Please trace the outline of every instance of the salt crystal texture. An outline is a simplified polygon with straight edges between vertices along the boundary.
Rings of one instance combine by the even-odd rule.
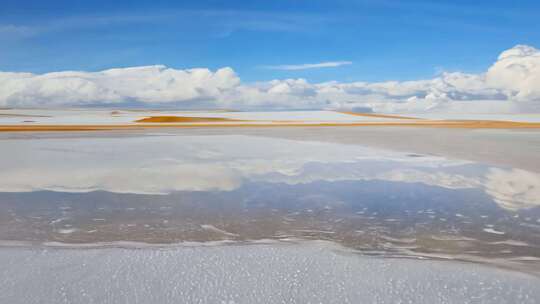
[[[444,261],[382,258],[358,255],[324,242],[312,242],[304,244],[277,244],[200,246],[156,248],[98,248],[92,249],[42,248],[0,248],[0,303],[153,303],[521,303],[540,303],[540,279],[530,275],[473,264]]]

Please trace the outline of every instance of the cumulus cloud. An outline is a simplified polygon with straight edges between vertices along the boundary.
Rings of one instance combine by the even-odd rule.
[[[510,96],[520,101],[535,100],[540,100],[540,52],[538,49],[524,45],[520,45],[503,52],[498,58],[498,60],[490,67],[485,76],[486,83],[495,88],[502,90],[506,96]]]
[[[492,168],[487,175],[487,181],[485,185],[486,191],[501,207],[511,210],[515,210],[531,208],[540,206],[540,175],[535,173],[519,169],[505,170],[496,168]]]
[[[150,66],[112,69],[98,72],[77,72],[71,71],[41,74],[0,72],[0,106],[16,107],[31,106],[48,106],[127,105],[134,103],[150,106],[168,105],[187,106],[197,105],[246,109],[336,108],[345,109],[363,108],[381,112],[417,112],[430,111],[453,112],[540,112],[540,50],[529,46],[519,45],[501,53],[497,60],[484,74],[470,74],[458,72],[444,73],[432,79],[412,81],[362,82],[337,82],[311,83],[304,79],[286,79],[244,84],[231,68],[224,68],[213,71],[206,69],[175,69],[162,66]],[[348,62],[326,62],[326,63],[285,66],[280,67],[287,69],[300,69],[340,65]]]
[[[322,68],[337,67],[345,65],[349,65],[353,63],[350,61],[333,61],[331,62],[312,63],[293,65],[283,65],[265,66],[265,68],[279,70],[290,70],[288,71],[296,70],[317,69]]]
[[[0,105],[9,106],[43,106],[113,104],[134,101],[149,104],[208,99],[212,100],[221,95],[223,91],[232,89],[240,83],[239,79],[231,68],[223,68],[213,72],[207,69],[196,69],[178,70],[159,65],[151,66],[112,69],[98,72],[77,72],[71,71],[50,73],[39,75],[27,73],[0,73]]]

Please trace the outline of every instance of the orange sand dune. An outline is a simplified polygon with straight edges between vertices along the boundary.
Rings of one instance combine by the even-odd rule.
[[[84,131],[144,129],[151,128],[222,128],[245,127],[250,128],[265,127],[353,127],[372,126],[417,127],[448,128],[491,129],[540,129],[540,123],[513,122],[503,121],[458,120],[448,121],[436,121],[422,120],[424,121],[406,122],[372,122],[350,123],[263,123],[259,124],[243,123],[232,123],[227,124],[219,123],[166,123],[144,124],[106,125],[0,125],[0,132],[31,131]]]
[[[136,122],[143,123],[189,123],[198,122],[196,123],[203,122],[213,122],[234,121],[242,121],[240,120],[230,119],[226,118],[212,117],[197,117],[175,116],[152,116],[142,119],[136,120]]]
[[[417,118],[404,116],[394,115],[381,114],[369,113],[360,113],[348,111],[337,111],[337,112],[350,115],[368,117],[386,118],[397,119],[414,119],[419,120],[422,118]]]

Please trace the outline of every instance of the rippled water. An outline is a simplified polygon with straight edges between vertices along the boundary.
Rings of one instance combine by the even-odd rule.
[[[365,253],[398,256],[415,255],[486,262],[538,273],[540,261],[540,174],[526,170],[416,153],[396,152],[354,145],[225,134],[197,136],[167,133],[133,136],[81,136],[73,138],[44,138],[30,139],[15,136],[1,141],[0,178],[0,238],[4,244],[90,244],[126,241],[164,244],[191,241],[203,242],[223,240],[246,241],[265,239],[301,239],[334,241]]]

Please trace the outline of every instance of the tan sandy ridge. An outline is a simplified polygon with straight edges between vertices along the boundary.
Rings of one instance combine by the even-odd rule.
[[[493,129],[515,129],[519,128],[532,129],[540,129],[540,123],[501,121],[467,120],[422,120],[406,122],[401,121],[391,122],[366,122],[342,123],[330,122],[314,123],[288,122],[284,123],[276,122],[270,122],[252,123],[248,121],[237,121],[224,119],[214,123],[203,120],[192,120],[188,122],[165,123],[161,122],[122,124],[96,125],[56,125],[52,124],[48,125],[43,124],[25,125],[0,125],[0,132],[27,131],[87,131],[110,130],[142,129],[153,128],[231,128],[246,127],[250,128],[257,127],[336,127],[369,126],[420,127],[447,128]]]
[[[195,122],[199,123],[208,122],[241,121],[241,120],[217,117],[200,117],[178,116],[152,116],[136,120],[135,122],[142,123],[191,123]]]

